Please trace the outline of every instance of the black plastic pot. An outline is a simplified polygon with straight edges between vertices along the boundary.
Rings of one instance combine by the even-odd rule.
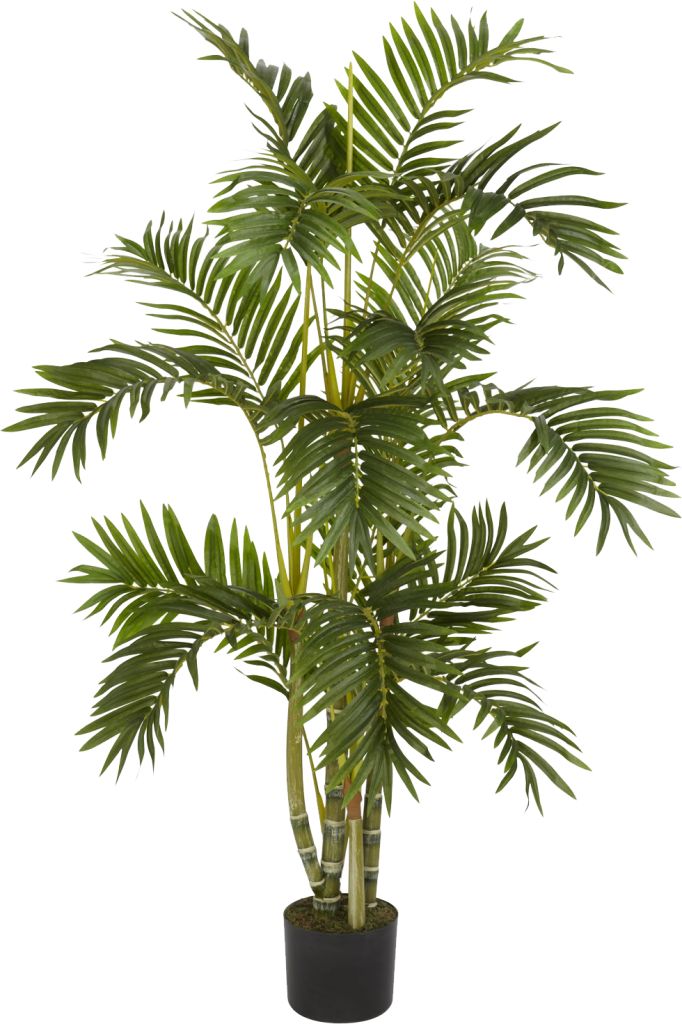
[[[397,926],[397,917],[386,925],[366,931],[344,933],[326,933],[298,927],[284,917],[287,987],[289,1004],[299,1014],[310,1019],[331,1024],[347,1024],[369,1020],[383,1014],[392,1004]]]

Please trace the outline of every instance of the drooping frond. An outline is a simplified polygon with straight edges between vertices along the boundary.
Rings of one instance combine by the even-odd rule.
[[[535,472],[535,480],[545,479],[542,494],[558,487],[556,501],[567,499],[566,518],[577,515],[575,533],[579,533],[594,511],[601,518],[596,552],[603,548],[613,515],[618,522],[629,545],[634,549],[633,536],[650,546],[648,539],[628,506],[637,505],[670,516],[678,514],[664,502],[676,497],[668,472],[672,467],[656,458],[652,451],[670,447],[658,440],[654,432],[642,425],[650,418],[618,406],[606,405],[636,393],[639,389],[612,391],[557,386],[553,387],[525,387],[504,392],[488,387],[486,400],[482,401],[472,392],[463,390],[459,395],[465,406],[461,424],[489,412],[502,412],[529,418],[535,427],[519,455],[518,464],[528,460],[528,469]]]
[[[494,230],[492,238],[497,238],[524,219],[530,225],[534,233],[559,256],[558,269],[561,274],[567,257],[601,285],[607,287],[589,264],[594,264],[621,275],[622,269],[617,261],[626,258],[611,239],[617,232],[584,216],[561,212],[561,207],[612,209],[624,204],[577,194],[536,194],[537,190],[556,180],[577,175],[594,175],[598,173],[582,167],[557,165],[544,162],[532,164],[515,171],[501,182],[495,182],[496,177],[516,154],[544,137],[556,128],[556,124],[517,139],[518,126],[492,144],[458,159],[448,170],[464,194],[464,209],[467,213],[472,230],[478,233],[489,220],[502,211],[508,213]],[[538,168],[552,168],[536,174]]]
[[[119,275],[131,281],[181,293],[182,302],[143,302],[157,323],[156,331],[175,337],[193,337],[226,347],[233,355],[256,392],[264,398],[271,390],[286,395],[286,381],[300,349],[302,326],[295,321],[300,305],[299,295],[291,286],[283,287],[281,273],[276,274],[265,294],[247,269],[227,277],[223,276],[227,258],[221,244],[210,243],[206,249],[207,235],[192,238],[192,222],[184,229],[181,220],[176,227],[171,222],[165,231],[163,215],[156,231],[148,224],[141,243],[119,236],[120,245],[110,250],[99,272]],[[220,398],[207,391],[206,401],[221,402]]]
[[[140,421],[148,416],[154,396],[163,401],[174,388],[181,386],[185,404],[189,404],[196,386],[203,387],[203,392],[224,403],[245,408],[259,399],[243,366],[229,350],[205,344],[175,348],[160,344],[130,345],[115,341],[94,351],[111,351],[116,354],[63,366],[36,366],[36,373],[52,387],[21,389],[20,393],[42,400],[18,408],[25,418],[3,429],[10,431],[41,430],[40,437],[24,456],[20,466],[35,458],[34,473],[53,451],[52,476],[56,475],[67,449],[71,448],[73,467],[77,478],[85,465],[88,428],[94,427],[102,457],[106,455],[109,439],[114,436],[122,406],[133,416],[139,410]]]
[[[198,687],[197,655],[202,646],[213,638],[220,641],[217,648],[228,647],[249,666],[248,677],[286,693],[284,643],[269,624],[275,606],[272,581],[265,556],[261,564],[247,533],[241,548],[234,525],[227,555],[216,516],[210,518],[205,537],[203,566],[195,554],[172,508],[163,507],[163,540],[143,505],[144,538],[124,515],[121,529],[106,517],[103,524],[93,519],[97,541],[76,533],[76,537],[96,562],[76,566],[67,582],[96,585],[99,589],[79,607],[112,622],[111,632],[115,635],[115,652],[106,660],[118,662],[98,688],[92,721],[78,732],[90,736],[82,750],[111,742],[103,771],[119,756],[119,775],[135,741],[141,762],[147,752],[154,759],[156,742],[164,749],[163,729],[167,726],[170,693],[179,672],[186,667]]]
[[[388,202],[394,200],[395,192],[382,183],[365,182],[363,188],[358,188],[354,177],[346,175],[318,187],[306,171],[285,154],[273,153],[264,156],[250,168],[224,173],[216,180],[223,186],[209,212],[220,215],[212,220],[220,229],[219,239],[226,257],[224,276],[245,271],[266,290],[282,259],[294,286],[300,291],[301,279],[297,258],[314,270],[331,286],[329,268],[339,269],[337,255],[350,251],[358,257],[349,230],[353,225],[379,220]]]
[[[494,69],[506,63],[529,60],[547,64],[557,70],[566,71],[544,59],[550,50],[543,46],[544,36],[521,37],[523,20],[517,21],[497,43],[491,43],[486,14],[477,27],[470,21],[465,29],[452,16],[447,27],[432,9],[429,17],[415,4],[415,26],[402,18],[400,28],[390,25],[390,37],[383,38],[386,69],[380,73],[358,54],[353,55],[359,69],[354,75],[354,142],[358,169],[374,168],[412,176],[440,169],[447,164],[446,152],[456,140],[452,134],[466,110],[440,108],[440,100],[455,86],[464,82],[485,79],[506,84],[514,80]],[[343,99],[348,99],[348,83],[337,82]]]
[[[242,28],[238,40],[223,26],[199,14],[183,11],[181,19],[193,28],[218,52],[203,56],[201,60],[224,60],[232,70],[256,92],[267,108],[271,121],[267,121],[250,110],[256,121],[257,129],[274,149],[286,149],[298,132],[312,98],[312,89],[309,73],[294,78],[291,70],[285,63],[280,67],[259,60],[254,64],[250,58],[248,32]]]
[[[447,739],[458,739],[434,708],[416,697],[398,681],[390,662],[390,629],[383,629],[371,609],[332,596],[306,595],[307,606],[301,630],[300,647],[294,669],[301,675],[305,722],[348,696],[349,701],[343,709],[334,711],[330,722],[313,745],[313,750],[323,748],[321,765],[337,764],[342,754],[350,753],[329,784],[337,784],[346,776],[353,778],[345,797],[346,803],[369,778],[367,800],[383,791],[390,811],[393,769],[416,798],[413,780],[428,781],[408,757],[406,748],[411,748],[431,760],[428,743],[448,747]]]
[[[431,418],[423,400],[405,395],[388,395],[367,399],[343,410],[321,398],[302,396],[276,406],[270,414],[271,431],[263,437],[266,444],[287,436],[303,419],[307,422],[290,437],[278,459],[281,495],[295,491],[288,503],[287,513],[293,514],[301,527],[301,542],[321,530],[325,539],[317,555],[319,562],[324,559],[343,532],[348,532],[351,565],[358,550],[373,563],[372,531],[378,529],[402,552],[413,558],[412,549],[402,530],[410,531],[416,536],[430,536],[423,519],[435,521],[435,511],[446,501],[450,491],[443,479],[453,457],[452,449],[429,438],[425,428]]]
[[[576,755],[581,751],[574,739],[571,727],[543,711],[536,694],[536,688],[516,659],[528,652],[528,648],[517,652],[466,652],[459,675],[441,701],[440,709],[446,722],[473,701],[480,707],[473,728],[478,728],[487,721],[488,725],[482,739],[495,735],[494,747],[499,749],[498,764],[502,765],[504,774],[496,792],[505,788],[514,777],[519,767],[523,770],[526,795],[533,798],[538,809],[542,813],[538,772],[569,796],[575,796],[571,788],[543,754],[548,751],[585,770],[590,768]],[[515,660],[499,664],[498,658],[509,659],[510,654]]]
[[[428,395],[436,393],[448,401],[447,375],[486,354],[491,343],[490,332],[496,325],[509,321],[497,308],[500,301],[519,297],[516,287],[534,278],[522,265],[523,256],[511,250],[480,247],[452,268],[447,288],[428,305],[428,294],[416,321],[407,320],[389,292],[385,303],[391,311],[376,309],[371,313],[355,306],[344,314],[352,329],[336,338],[337,348],[370,393],[383,391],[399,384]],[[411,294],[403,305],[414,308]],[[403,290],[409,279],[407,273],[403,279]],[[404,263],[410,273],[415,269]],[[378,290],[371,289],[379,300]]]

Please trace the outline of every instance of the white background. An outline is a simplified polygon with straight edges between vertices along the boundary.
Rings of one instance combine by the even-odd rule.
[[[253,444],[237,414],[167,401],[142,426],[125,420],[104,465],[93,442],[84,482],[14,471],[27,435],[2,437],[3,690],[0,754],[3,791],[1,1016],[9,1023],[293,1021],[285,1000],[281,910],[307,889],[289,832],[283,775],[284,700],[235,673],[225,656],[204,657],[199,694],[182,678],[173,695],[167,754],[156,767],[99,777],[100,753],[80,754],[74,732],[85,722],[108,644],[106,632],[72,613],[82,594],[56,582],[81,557],[71,529],[87,532],[90,515],[135,513],[139,497],[156,513],[170,500],[195,542],[213,510],[228,524],[235,513],[265,547],[270,531]],[[593,525],[574,541],[561,509],[513,464],[527,430],[520,424],[490,419],[470,429],[457,485],[462,509],[483,498],[508,502],[517,532],[534,523],[552,537],[543,554],[557,569],[559,590],[547,604],[506,631],[508,644],[542,640],[529,661],[551,712],[573,723],[593,773],[567,772],[579,800],[545,789],[546,817],[527,811],[520,783],[494,796],[499,775],[491,746],[461,723],[466,743],[438,757],[419,805],[400,793],[384,834],[380,893],[401,908],[394,1021],[551,1023],[679,1021],[679,758],[681,713],[678,635],[682,529],[678,521],[642,514],[655,548],[633,557],[616,531],[595,561]],[[43,3],[4,11],[2,217],[3,334],[2,423],[13,419],[14,387],[31,386],[33,363],[72,361],[109,338],[148,338],[135,287],[114,279],[85,277],[116,232],[138,237],[149,217],[205,215],[215,174],[259,144],[243,106],[247,90],[219,62],[196,63],[204,43],[169,13],[167,0]],[[537,382],[647,388],[631,405],[654,416],[660,434],[682,450],[679,409],[679,223],[676,176],[678,17],[668,5],[652,3],[635,16],[615,2],[489,2],[492,32],[500,36],[523,13],[530,31],[556,35],[557,59],[575,69],[574,78],[519,64],[523,84],[505,87],[484,83],[458,95],[459,106],[478,105],[464,129],[470,150],[520,121],[530,131],[562,118],[561,126],[533,157],[583,163],[607,172],[594,189],[630,204],[611,216],[631,260],[609,295],[570,267],[559,280],[550,255],[533,250],[534,265],[543,275],[512,313],[516,325],[501,330],[494,359],[502,387]],[[353,48],[377,60],[387,21],[410,9],[389,1],[213,3],[204,12],[237,31],[243,18],[251,32],[253,54],[311,72],[319,97],[334,100],[334,84]],[[450,8],[466,20],[468,6]]]

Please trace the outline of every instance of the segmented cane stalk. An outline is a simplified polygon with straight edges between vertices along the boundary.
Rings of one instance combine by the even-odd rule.
[[[313,900],[315,909],[331,912],[336,911],[340,898],[340,884],[344,863],[346,827],[345,816],[341,808],[344,790],[340,787],[336,787],[327,793],[326,814],[324,825],[321,866],[324,874],[324,885],[322,889],[322,898]]]
[[[290,684],[287,721],[286,759],[288,796],[290,819],[300,858],[314,893],[319,893],[324,883],[324,879],[306,810],[304,790],[302,738],[302,713],[300,697],[300,679],[296,670],[294,658]]]
[[[379,793],[371,802],[365,801],[363,819],[364,880],[365,892],[365,901],[368,908],[375,907],[377,903],[377,884],[378,880],[381,832],[382,797]]]
[[[363,844],[362,801],[361,793],[357,792],[348,803],[347,812],[349,870],[348,885],[348,921],[352,929],[364,928],[366,917],[364,882],[364,859]],[[351,782],[347,779],[343,788],[348,787]]]
[[[321,866],[324,874],[324,884],[321,895],[313,897],[313,905],[315,909],[326,912],[336,912],[340,899],[340,884],[345,856],[345,841],[346,833],[345,812],[342,807],[343,797],[343,786],[329,787],[329,783],[337,771],[337,764],[329,764],[326,770],[326,797]],[[332,718],[329,709],[327,715],[328,721]]]

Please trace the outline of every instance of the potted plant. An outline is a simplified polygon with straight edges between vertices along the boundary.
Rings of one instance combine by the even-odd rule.
[[[531,429],[518,458],[563,504],[577,534],[590,519],[598,522],[597,552],[615,521],[630,545],[649,542],[632,510],[640,507],[670,515],[671,481],[645,417],[618,404],[634,392],[554,385],[501,386],[471,365],[488,352],[494,327],[507,321],[503,306],[535,277],[511,239],[523,225],[557,254],[559,273],[567,260],[603,286],[602,272],[622,272],[613,230],[585,215],[585,208],[607,209],[621,204],[562,191],[564,178],[595,174],[582,166],[539,163],[524,152],[556,126],[521,135],[516,127],[491,144],[471,151],[452,138],[467,112],[447,106],[453,86],[476,79],[508,84],[520,60],[551,64],[543,36],[524,36],[522,20],[501,37],[490,37],[486,17],[464,28],[415,6],[413,20],[392,28],[384,41],[386,67],[378,70],[358,55],[338,85],[343,103],[313,110],[310,78],[251,58],[248,38],[194,13],[181,16],[212,48],[203,59],[221,60],[256,92],[252,113],[262,152],[251,164],[223,173],[205,233],[182,221],[150,223],[139,241],[120,236],[98,270],[158,289],[147,306],[160,340],[131,344],[112,341],[83,363],[36,367],[41,380],[10,431],[37,430],[38,438],[22,460],[58,471],[68,455],[79,477],[94,437],[104,457],[122,412],[144,419],[156,403],[179,391],[186,407],[198,402],[221,406],[226,420],[244,415],[258,445],[272,518],[274,563],[234,521],[228,531],[211,515],[200,551],[191,546],[170,505],[156,521],[142,504],[139,520],[94,521],[94,536],[76,535],[89,558],[68,579],[97,588],[80,607],[110,624],[115,643],[81,748],[107,747],[104,765],[121,772],[132,750],[142,761],[163,749],[171,690],[184,668],[198,686],[198,654],[206,644],[231,653],[251,679],[284,697],[286,772],[291,829],[311,893],[284,910],[290,1004],[302,1015],[325,1021],[359,1021],[381,1014],[391,1004],[397,910],[376,894],[383,806],[390,812],[394,780],[416,796],[425,758],[457,741],[452,719],[468,704],[479,708],[475,723],[494,739],[504,789],[517,775],[541,812],[540,778],[574,796],[556,764],[585,767],[570,728],[544,710],[522,662],[528,650],[499,650],[488,638],[498,625],[545,600],[551,569],[536,557],[534,529],[509,538],[505,508],[460,510],[453,490],[468,425],[488,414],[525,418]],[[303,789],[307,770],[317,799],[310,819]]]

